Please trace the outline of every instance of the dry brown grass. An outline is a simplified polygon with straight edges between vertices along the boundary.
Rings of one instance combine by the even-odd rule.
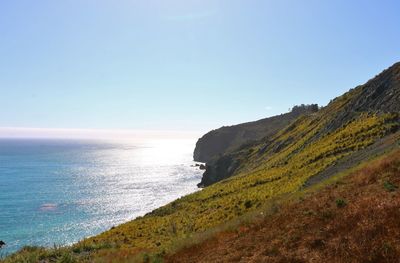
[[[202,243],[182,250],[166,259],[170,262],[337,262],[400,262],[400,190],[396,187],[400,186],[400,150],[382,159],[375,161],[334,184],[330,185],[315,193],[311,193],[302,199],[282,207],[278,213],[252,225],[240,227],[235,231],[219,233]]]

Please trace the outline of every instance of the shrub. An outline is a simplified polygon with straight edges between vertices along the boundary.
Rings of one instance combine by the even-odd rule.
[[[146,263],[150,262],[150,256],[146,253],[144,253],[143,256],[143,262]]]
[[[343,199],[337,199],[336,202],[337,207],[340,208],[345,207],[347,204],[345,200]]]
[[[398,187],[389,181],[385,181],[384,183],[384,187],[388,192],[392,192],[396,190]]]
[[[73,263],[77,262],[72,255],[73,254],[71,254],[67,252],[66,252],[64,253],[63,253],[61,257],[57,260],[57,263]]]
[[[245,208],[248,209],[252,207],[252,205],[253,205],[251,200],[247,200],[244,204]]]

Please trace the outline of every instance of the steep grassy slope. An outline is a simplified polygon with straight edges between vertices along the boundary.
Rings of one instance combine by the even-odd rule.
[[[273,215],[264,216],[267,211],[255,218],[251,224],[243,225],[232,231],[221,232],[201,243],[181,250],[168,258],[169,262],[331,262],[398,262],[400,255],[400,156],[400,150],[359,169],[316,192],[308,194],[278,207]]]
[[[311,159],[323,158],[326,165],[332,164],[331,159],[338,159],[355,152],[371,144],[377,139],[397,130],[399,126],[400,98],[400,63],[397,63],[366,83],[333,100],[330,104],[314,114],[302,116],[286,128],[258,142],[254,147],[250,146],[240,151],[227,154],[207,165],[207,169],[200,184],[202,186],[207,186],[231,176],[240,174],[242,170],[246,172],[256,168],[260,170],[280,167],[287,162],[291,162],[289,166],[298,163],[299,158],[311,158],[306,166],[317,165]],[[276,159],[276,164],[272,164],[271,158]],[[305,152],[312,150],[309,154]],[[323,169],[326,167],[318,167]]]
[[[171,250],[177,241],[203,232],[218,226],[249,212],[259,209],[271,200],[281,196],[301,190],[309,181],[342,161],[363,151],[371,152],[375,149],[382,149],[378,153],[398,147],[400,136],[398,130],[400,126],[399,106],[400,82],[400,64],[396,64],[372,80],[334,100],[326,107],[315,113],[299,117],[285,128],[274,134],[249,146],[223,156],[215,166],[208,167],[203,179],[203,184],[209,186],[198,192],[181,198],[142,217],[109,230],[97,236],[83,241],[66,250],[69,256],[83,261],[95,259],[100,262],[124,262],[140,252],[149,251],[160,253]],[[45,253],[56,253],[52,251],[36,252],[31,249],[27,252],[21,252],[17,256],[27,255],[54,259],[62,256],[49,256]],[[11,257],[6,262],[16,261]],[[350,167],[357,163],[348,162]]]
[[[318,105],[303,105],[294,107],[291,112],[268,118],[262,119],[257,121],[245,123],[237,125],[223,127],[209,132],[200,138],[197,143],[194,152],[194,160],[201,162],[210,162],[215,158],[233,151],[245,144],[249,144],[260,139],[271,136],[288,125],[300,116],[312,113],[318,111]]]

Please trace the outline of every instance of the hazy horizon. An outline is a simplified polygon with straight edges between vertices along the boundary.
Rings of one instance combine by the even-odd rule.
[[[103,129],[69,129],[37,128],[15,127],[0,127],[0,139],[72,139],[95,140],[127,141],[161,140],[190,139],[198,139],[204,132],[202,131],[189,131],[167,130],[143,130],[123,129],[119,130]]]

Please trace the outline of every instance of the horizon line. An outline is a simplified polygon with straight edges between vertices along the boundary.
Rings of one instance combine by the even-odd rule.
[[[26,127],[15,127],[8,126],[4,127],[0,127],[0,138],[5,139],[73,139],[114,139],[118,140],[125,139],[184,139],[194,138],[196,136],[200,136],[204,133],[200,131],[182,130],[167,130],[153,129],[149,130],[141,129],[103,129],[81,128],[48,128]]]

